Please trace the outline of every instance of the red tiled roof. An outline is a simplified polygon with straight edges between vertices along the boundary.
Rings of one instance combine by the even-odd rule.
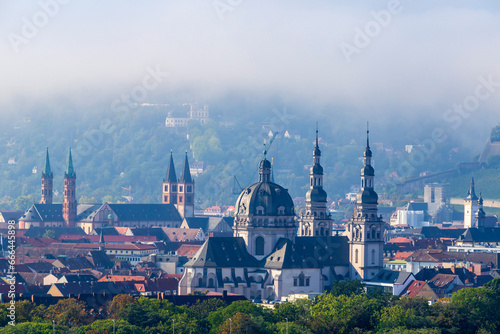
[[[413,297],[417,296],[419,292],[426,283],[427,282],[421,281],[416,280],[411,283],[410,283],[406,289],[407,293],[407,294],[404,295],[408,297]]]
[[[442,274],[437,274],[435,277],[428,281],[433,285],[433,286],[442,288],[450,284],[457,276],[458,275]]]
[[[188,241],[190,241],[195,240],[200,232],[200,229],[192,229],[178,228],[174,228],[162,227],[162,229],[165,234],[171,242]]]
[[[397,237],[395,238],[394,238],[388,241],[387,243],[412,243],[413,241],[414,240],[402,237]]]
[[[399,251],[394,255],[394,259],[396,260],[400,259],[398,260],[403,260],[407,258],[413,254],[412,252],[399,252]]]
[[[203,245],[182,244],[177,250],[177,254],[180,256],[185,256],[189,258],[192,258],[200,248]]]
[[[156,236],[136,236],[114,235],[103,235],[104,241],[107,243],[115,243],[138,242],[153,242],[158,240]],[[87,239],[94,243],[98,243],[100,239],[100,235],[61,235],[59,239],[62,240],[80,240]]]
[[[146,277],[142,276],[122,275],[105,275],[99,279],[99,282],[112,281],[146,281]]]

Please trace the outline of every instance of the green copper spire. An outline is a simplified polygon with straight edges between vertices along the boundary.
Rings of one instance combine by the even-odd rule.
[[[73,165],[71,149],[70,147],[69,155],[69,159],[68,166],[67,170],[66,175],[70,177],[76,177],[76,174],[74,170]]]
[[[42,174],[43,176],[48,177],[52,177],[53,175],[51,171],[49,156],[48,148],[47,147],[46,155],[46,159],[45,168]]]

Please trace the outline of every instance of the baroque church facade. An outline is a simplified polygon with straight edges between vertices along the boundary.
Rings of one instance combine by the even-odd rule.
[[[265,158],[259,163],[259,181],[242,190],[236,202],[233,237],[209,237],[192,259],[184,265],[185,269],[179,284],[179,294],[187,294],[197,291],[229,292],[243,295],[251,299],[280,299],[293,294],[318,294],[323,292],[336,281],[350,279],[369,279],[382,270],[383,238],[383,221],[377,214],[378,197],[374,189],[374,170],[371,164],[372,153],[369,146],[369,138],[364,154],[364,165],[361,171],[361,190],[357,197],[355,212],[344,235],[332,235],[332,220],[327,208],[327,195],[323,188],[323,169],[320,162],[321,153],[317,133],[313,156],[313,163],[310,169],[310,187],[306,194],[306,207],[304,213],[297,217],[294,208],[294,204],[287,190],[271,180],[271,163]]]

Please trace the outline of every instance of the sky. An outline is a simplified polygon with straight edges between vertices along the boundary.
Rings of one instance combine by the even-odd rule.
[[[256,97],[263,96],[276,96],[287,103],[342,105],[356,113],[384,112],[411,113],[441,117],[451,125],[461,119],[496,117],[495,123],[500,120],[500,4],[495,1],[366,1],[362,2],[314,0],[303,1],[217,0],[167,1],[70,1],[66,0],[10,1],[2,0],[0,4],[0,76],[0,106],[11,106],[20,101],[45,101],[68,97],[76,102],[96,100],[112,100],[135,91],[138,102],[148,102],[148,96],[173,96],[183,93],[203,101],[216,100],[233,93]],[[469,103],[466,111],[450,111],[453,105]]]

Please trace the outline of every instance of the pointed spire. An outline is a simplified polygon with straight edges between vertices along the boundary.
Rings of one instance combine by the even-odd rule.
[[[367,121],[367,142],[364,154],[365,157],[372,157],[372,152],[370,148],[369,141],[369,126]],[[368,162],[369,165],[370,163],[370,161],[366,161]]]
[[[168,182],[177,182],[177,179],[174,164],[173,159],[173,155],[172,150],[171,150],[169,166],[167,172],[166,178],[165,181]]]
[[[470,185],[470,189],[468,193],[468,195],[466,199],[473,200],[478,200],[478,198],[475,192],[475,186],[474,177],[472,177]]]
[[[72,158],[71,148],[70,147],[69,153],[69,157],[68,166],[67,170],[66,175],[70,177],[76,177],[76,174],[74,170]]]
[[[316,157],[322,156],[321,155],[321,150],[319,148],[318,128],[318,123],[316,123],[316,133],[315,148],[313,152],[313,156]],[[319,163],[319,159],[316,161],[315,159],[315,164],[318,163]]]
[[[48,146],[46,152],[46,157],[45,168],[42,174],[42,176],[47,177],[51,177],[53,176],[53,172],[52,174],[51,170],[49,156]]]
[[[182,171],[180,181],[182,182],[189,183],[193,182],[191,176],[188,160],[187,150],[186,150],[184,166]]]

